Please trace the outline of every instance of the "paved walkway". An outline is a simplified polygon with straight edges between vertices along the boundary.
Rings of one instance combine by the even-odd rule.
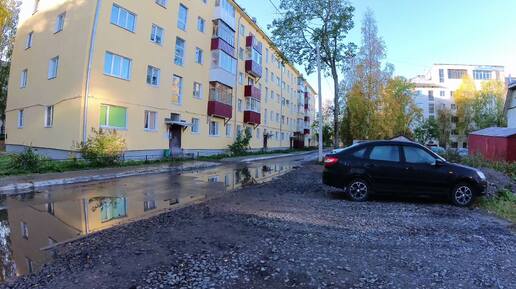
[[[106,180],[140,175],[173,172],[182,172],[208,168],[220,165],[220,163],[215,162],[193,161],[179,163],[155,165],[144,165],[140,166],[112,168],[71,171],[59,173],[32,174],[26,175],[4,177],[0,178],[0,194],[10,194],[31,191],[35,189],[50,186]]]

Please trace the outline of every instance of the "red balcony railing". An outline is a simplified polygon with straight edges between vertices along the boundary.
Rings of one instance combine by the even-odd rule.
[[[262,43],[257,40],[255,36],[254,36],[251,35],[246,37],[246,47],[255,49],[259,54],[262,54]]]
[[[309,109],[309,104],[304,104],[304,109],[307,110]]]
[[[248,123],[258,125],[261,123],[261,114],[253,111],[244,111],[244,123]]]
[[[310,129],[304,129],[304,133],[305,135],[309,135],[310,133]]]
[[[213,38],[211,41],[211,50],[221,50],[225,52],[230,55],[230,56],[235,57],[235,49],[229,44],[220,38]]]
[[[245,68],[246,72],[247,73],[255,77],[256,77],[260,78],[262,75],[262,69],[261,65],[256,62],[252,60],[246,60],[245,64]]]
[[[261,90],[257,87],[253,85],[248,85],[244,87],[244,96],[247,97],[251,97],[256,99],[259,100],[261,99]]]
[[[221,102],[211,100],[209,101],[208,102],[208,115],[216,117],[227,118],[229,118],[228,119],[232,117],[232,106]]]

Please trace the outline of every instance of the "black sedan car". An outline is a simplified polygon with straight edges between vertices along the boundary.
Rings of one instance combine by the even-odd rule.
[[[415,143],[392,141],[374,141],[354,145],[336,153],[327,155],[324,160],[323,184],[344,189],[353,201],[366,201],[371,194],[391,193],[410,194],[437,195],[449,197],[452,203],[458,206],[467,206],[471,205],[475,197],[485,192],[487,185],[485,175],[479,170],[458,164],[450,163],[424,146]]]

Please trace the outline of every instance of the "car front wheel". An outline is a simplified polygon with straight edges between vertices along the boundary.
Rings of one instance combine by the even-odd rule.
[[[474,198],[473,189],[470,185],[463,183],[456,185],[452,192],[451,199],[452,199],[452,203],[457,206],[464,207],[470,206],[473,202],[473,196]]]
[[[349,196],[353,201],[362,202],[367,200],[369,196],[369,188],[368,183],[362,180],[353,180],[349,185],[348,190],[348,194]]]

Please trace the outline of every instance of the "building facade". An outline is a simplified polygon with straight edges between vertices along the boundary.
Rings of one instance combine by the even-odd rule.
[[[133,156],[193,153],[207,155],[222,152],[232,143],[238,134],[248,130],[252,135],[251,148],[256,149],[274,149],[291,147],[295,140],[301,140],[305,146],[313,144],[311,127],[315,114],[315,92],[298,71],[281,57],[281,53],[251,17],[233,0],[190,0],[178,1],[156,0],[141,1],[119,0],[40,0],[34,2],[34,14],[23,23],[18,30],[13,57],[6,114],[7,150],[11,152],[21,151],[28,146],[36,147],[39,152],[55,158],[66,158],[73,149],[73,144],[86,140],[94,128],[115,129],[125,138],[129,155]]]
[[[506,115],[507,119],[507,123],[509,128],[516,128],[516,82],[511,82],[508,87],[508,91],[506,99],[505,108]]]
[[[419,75],[411,79],[415,86],[415,90],[414,99],[416,103],[422,110],[425,119],[436,118],[440,109],[449,109],[453,115],[456,111],[456,106],[454,102],[454,93],[460,86],[464,77],[469,76],[474,82],[477,89],[481,88],[483,82],[490,80],[497,80],[503,82],[505,81],[504,66],[486,65],[439,64],[434,64],[430,70],[425,75]],[[450,143],[451,147],[456,148],[462,147],[467,148],[467,144],[466,137],[459,137],[455,128],[456,118],[452,117],[452,127],[450,139]]]

